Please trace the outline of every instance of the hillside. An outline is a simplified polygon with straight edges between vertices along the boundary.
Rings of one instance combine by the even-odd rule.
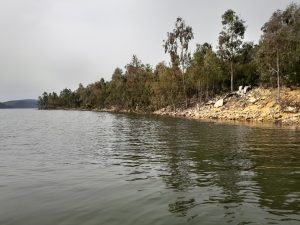
[[[0,103],[0,108],[37,108],[37,100],[31,99],[25,99],[21,100],[16,100],[4,102]]]
[[[0,103],[0,109],[9,108],[8,106],[2,103]]]

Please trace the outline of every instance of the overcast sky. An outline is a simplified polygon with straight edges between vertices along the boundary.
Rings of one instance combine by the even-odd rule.
[[[192,49],[195,49],[196,43],[210,42],[216,48],[218,35],[221,30],[221,15],[230,8],[236,11],[246,22],[247,29],[244,40],[257,43],[261,34],[260,28],[269,18],[275,9],[284,9],[291,1],[285,0],[157,0],[29,0],[0,0],[0,101],[28,98],[36,98],[44,91],[55,91],[59,93],[65,87],[76,89],[79,83],[88,84],[104,78],[109,81],[113,72],[116,67],[124,68],[134,53],[145,63],[149,63],[154,66],[161,61],[169,61],[168,56],[164,54],[162,45],[168,31],[173,30],[175,19],[180,15],[193,29],[195,38],[191,44]],[[300,0],[295,0],[293,2],[300,3]]]

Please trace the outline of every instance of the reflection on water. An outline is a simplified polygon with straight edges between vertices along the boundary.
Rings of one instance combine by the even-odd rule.
[[[298,224],[300,220],[300,130],[271,127],[265,128],[211,123],[176,119],[119,114],[61,111],[6,110],[0,112],[0,161],[0,224],[22,224],[26,221],[30,224],[200,224],[266,224]]]

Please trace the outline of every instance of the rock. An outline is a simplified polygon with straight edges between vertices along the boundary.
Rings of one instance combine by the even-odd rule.
[[[298,111],[296,107],[293,107],[289,106],[287,107],[283,110],[284,112],[293,113],[297,113]]]
[[[248,90],[249,89],[251,88],[251,85],[247,86],[244,86],[246,87],[240,86],[239,87],[239,88],[237,92],[236,93],[240,96],[244,96]]]
[[[276,119],[277,120],[282,118],[282,115],[278,114],[277,113],[274,117],[274,119]]]
[[[245,86],[243,90],[243,94],[246,94],[247,90],[251,88],[251,84],[250,86]]]
[[[243,108],[247,105],[245,104],[247,103],[243,102],[242,103],[241,102],[239,106]]]
[[[254,103],[258,100],[256,98],[252,97],[250,97],[248,101],[251,103]]]
[[[213,101],[209,100],[206,104],[206,105],[210,105],[214,104]]]
[[[222,107],[224,103],[223,99],[218,100],[217,102],[215,102],[214,106],[215,108]]]
[[[239,86],[239,88],[237,92],[238,95],[242,96],[244,94],[243,90],[243,86]]]

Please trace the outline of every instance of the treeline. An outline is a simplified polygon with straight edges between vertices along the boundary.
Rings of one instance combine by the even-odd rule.
[[[77,90],[63,89],[58,96],[56,92],[50,93],[44,92],[39,98],[39,109],[46,109],[72,108],[77,109],[107,109],[137,111],[152,111],[167,106],[171,106],[175,109],[179,107],[186,107],[197,102],[204,102],[220,92],[232,91],[241,85],[250,85],[254,86],[261,85],[268,87],[278,87],[278,101],[280,97],[280,86],[300,86],[300,9],[299,5],[292,3],[284,10],[277,10],[262,27],[262,33],[260,41],[256,45],[250,42],[243,42],[244,34],[246,30],[245,22],[232,10],[227,10],[222,16],[222,23],[223,27],[219,35],[219,44],[216,52],[209,43],[198,44],[195,51],[191,54],[189,44],[194,37],[192,27],[188,26],[182,18],[177,18],[174,29],[168,33],[163,45],[165,52],[170,55],[171,62],[168,66],[163,62],[157,64],[154,68],[148,64],[144,64],[134,55],[129,63],[125,66],[125,70],[116,68],[110,81],[100,80],[85,87],[80,83]]]

